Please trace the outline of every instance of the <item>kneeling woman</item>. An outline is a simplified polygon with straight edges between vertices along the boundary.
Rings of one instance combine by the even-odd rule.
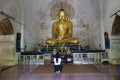
[[[54,58],[54,71],[57,73],[61,72],[62,69],[61,64],[62,61],[59,53],[57,52]]]

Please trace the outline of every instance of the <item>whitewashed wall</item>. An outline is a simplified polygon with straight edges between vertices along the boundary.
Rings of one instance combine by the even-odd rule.
[[[116,1],[112,0],[103,0],[103,12],[102,10],[103,14],[102,13],[103,17],[104,31],[105,31],[109,33],[110,36],[111,34],[112,26],[114,19],[115,16],[111,17],[110,16],[112,15],[119,10],[120,10],[120,0],[114,0]],[[118,13],[119,15],[120,13],[120,12]]]

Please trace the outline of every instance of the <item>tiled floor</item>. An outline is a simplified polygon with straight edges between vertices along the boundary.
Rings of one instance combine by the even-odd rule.
[[[15,66],[1,72],[0,75],[0,80],[120,80],[120,78],[117,67],[110,65],[94,65],[101,70],[101,73],[56,73],[38,74],[39,73],[35,74],[31,74],[30,72],[38,66],[36,65],[18,65],[20,66]]]

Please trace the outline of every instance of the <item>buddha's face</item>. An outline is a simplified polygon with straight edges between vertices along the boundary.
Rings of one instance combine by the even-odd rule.
[[[59,10],[58,15],[59,20],[63,21],[61,20],[66,20],[68,17],[67,13],[64,11],[60,11]]]

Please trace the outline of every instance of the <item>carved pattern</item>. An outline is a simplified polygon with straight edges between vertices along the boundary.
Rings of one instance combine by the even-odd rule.
[[[73,5],[71,5],[67,2],[59,2],[55,4],[53,4],[52,8],[51,6],[51,11],[50,15],[52,19],[53,20],[57,19],[56,16],[58,11],[62,8],[66,11],[67,11],[69,17],[71,20],[74,16],[74,10],[72,6]]]

